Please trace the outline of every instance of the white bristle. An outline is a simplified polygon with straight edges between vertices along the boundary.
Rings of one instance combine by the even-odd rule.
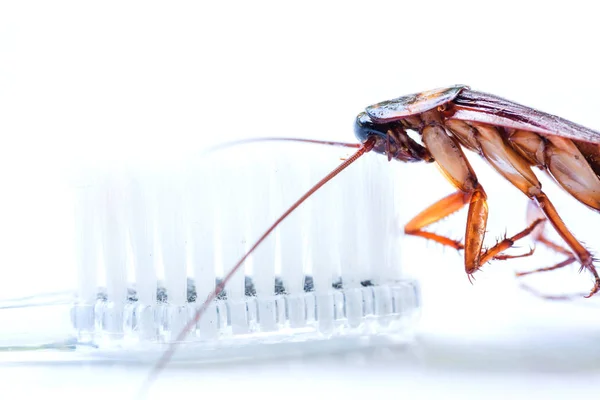
[[[398,171],[393,169],[396,165],[387,161],[384,157],[372,157],[366,165],[365,176],[369,177],[365,180],[364,198],[370,205],[370,212],[369,217],[366,221],[365,231],[370,233],[366,236],[369,258],[370,274],[376,282],[383,282],[399,278],[400,271],[398,254],[399,250],[399,243],[398,239],[402,230],[396,211],[397,207],[396,188],[401,187],[402,182],[399,178]]]
[[[389,174],[390,163],[382,157],[371,160],[369,164],[367,176],[371,178],[366,182],[365,195],[371,205],[372,211],[366,227],[370,239],[367,243],[370,256],[371,275],[374,282],[380,284],[397,278],[399,273],[399,260],[395,255],[398,251],[398,238],[400,230],[399,224],[394,213],[395,205],[394,188],[401,182],[392,180],[393,174]],[[383,316],[392,313],[394,308],[393,295],[387,286],[379,285],[374,288],[378,300],[373,305],[375,314]],[[385,196],[380,195],[385,192]]]
[[[344,201],[341,197],[341,186],[335,180],[333,184],[327,185],[314,195],[312,200],[309,204],[310,209],[309,213],[310,217],[309,224],[310,228],[309,237],[314,287],[317,293],[324,293],[329,291],[333,282],[334,276],[339,267],[339,245],[337,238],[339,231],[339,216],[342,208],[346,208]],[[329,157],[323,151],[315,153],[315,161],[308,166],[311,177],[311,181],[316,182],[325,176],[329,169],[323,166]]]
[[[288,217],[279,228],[279,234],[281,249],[281,278],[286,291],[291,296],[288,305],[289,322],[292,327],[300,326],[305,323],[304,303],[300,295],[304,293],[305,260],[303,252],[303,241],[304,233],[303,222],[304,206]],[[304,178],[305,174],[298,168],[289,163],[283,163],[278,169],[278,190],[281,195],[283,208],[288,207],[304,193],[310,187]]]
[[[169,304],[173,306],[167,311],[168,325],[171,334],[181,331],[187,322],[187,281],[186,232],[182,179],[183,170],[177,165],[165,166],[165,170],[160,172],[156,178],[156,191],[157,206],[156,233],[162,258],[162,265],[164,269],[164,284]]]
[[[343,201],[347,202],[346,208],[351,212],[341,217],[339,231],[340,270],[343,281],[344,287],[351,288],[356,288],[360,286],[361,276],[361,268],[359,255],[361,251],[365,251],[364,246],[361,242],[367,232],[365,231],[364,221],[370,218],[372,213],[371,204],[366,204],[360,200],[364,197],[365,163],[369,162],[369,158],[364,158],[359,160],[352,165],[338,177],[338,184],[341,189],[340,194]]]
[[[126,249],[127,243],[127,228],[123,206],[126,202],[126,188],[123,176],[118,171],[114,170],[108,173],[101,187],[102,206],[100,212],[100,224],[106,284],[106,293],[110,311],[106,316],[105,323],[109,331],[117,334],[122,331],[123,312],[125,301],[127,297],[127,253]]]
[[[156,232],[162,256],[162,262],[164,269],[165,287],[167,291],[170,304],[181,306],[187,303],[187,269],[185,239],[186,241],[184,206],[181,182],[181,170],[174,167],[173,171],[168,171],[157,178],[157,207]]]
[[[155,263],[154,232],[154,220],[155,204],[154,193],[150,185],[149,178],[146,173],[140,171],[131,177],[130,186],[130,201],[128,209],[129,213],[130,239],[132,250],[132,256],[135,273],[135,285],[139,302],[143,305],[151,305],[156,303],[156,293],[158,284]]]
[[[222,258],[225,275],[243,255],[247,247],[247,238],[245,226],[247,215],[247,189],[249,176],[247,169],[243,167],[244,154],[236,151],[228,160],[227,164],[221,167],[224,179],[219,186],[219,214],[221,230],[220,242],[222,250]],[[245,280],[247,263],[240,268],[240,270],[232,278],[226,287],[227,295],[230,300],[229,309],[229,317],[231,321],[231,328],[234,333],[243,333],[247,331],[246,307],[244,302],[245,296]]]
[[[129,191],[128,202],[124,207],[126,211],[126,222],[129,228],[129,241],[131,248],[131,257],[133,272],[134,285],[138,299],[137,306],[139,317],[137,328],[141,339],[147,340],[155,337],[156,327],[153,307],[156,303],[158,280],[155,263],[156,257],[154,238],[155,218],[155,193],[151,185],[153,181],[146,170],[137,167],[134,171],[128,170],[127,172]]]
[[[339,244],[337,240],[339,232],[339,220],[342,208],[346,209],[341,193],[340,185],[334,182],[334,184],[327,185],[314,195],[313,201],[308,204],[310,209],[309,232],[309,239],[310,258],[312,266],[312,274],[317,306],[316,312],[319,323],[319,330],[324,333],[332,332],[335,323],[334,300],[330,293],[334,278],[339,267]],[[326,152],[322,149],[314,154],[313,162],[308,166],[312,181],[316,182],[324,177],[324,173],[329,172],[322,165],[332,165]]]
[[[278,212],[281,208],[275,195],[279,183],[275,175],[279,175],[279,168],[276,162],[263,160],[257,160],[255,166],[254,173],[264,177],[261,179],[251,179],[249,192],[262,193],[262,196],[252,196],[248,200],[250,209],[255,211],[248,214],[248,236],[251,242],[262,235],[278,216]],[[268,332],[276,330],[277,318],[275,306],[273,299],[275,293],[274,288],[274,279],[276,271],[276,235],[271,234],[256,250],[252,257],[252,274],[258,302],[257,306],[258,317],[261,330]]]
[[[191,165],[186,176],[187,199],[186,206],[188,213],[190,256],[196,290],[196,304],[201,304],[215,288],[217,275],[216,268],[217,261],[215,253],[216,249],[216,243],[217,217],[216,213],[217,205],[216,186],[217,182],[212,164],[205,162],[196,162]],[[199,323],[198,329],[201,337],[207,339],[215,337],[217,333],[217,320],[216,305],[207,309],[205,317]]]
[[[98,245],[97,226],[98,222],[96,213],[98,209],[98,187],[92,182],[80,182],[75,189],[75,237],[76,259],[78,270],[78,298],[81,303],[88,304],[93,304],[96,300],[98,289]]]
[[[351,326],[359,326],[363,313],[363,296],[360,290],[361,282],[365,278],[361,272],[364,268],[361,258],[361,253],[367,253],[370,249],[366,248],[362,242],[365,235],[368,235],[365,222],[370,218],[373,211],[372,205],[362,201],[366,197],[364,192],[365,186],[365,164],[370,162],[369,157],[357,161],[346,174],[341,174],[339,183],[341,187],[342,197],[349,200],[349,207],[355,211],[342,217],[340,225],[340,267],[343,284],[346,291],[346,315]]]

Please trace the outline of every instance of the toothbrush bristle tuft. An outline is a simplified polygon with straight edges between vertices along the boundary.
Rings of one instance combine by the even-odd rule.
[[[74,326],[80,337],[106,348],[134,343],[147,350],[150,343],[171,343],[191,320],[195,312],[222,281],[233,265],[274,221],[309,188],[337,165],[340,151],[308,144],[258,144],[226,149],[206,157],[163,161],[155,164],[113,166],[105,172],[94,172],[87,183],[76,190],[79,281],[78,301],[73,310]],[[368,154],[345,170],[294,212],[261,244],[206,310],[202,318],[194,326],[185,343],[196,349],[213,349],[228,344],[298,341],[301,336],[308,342],[326,337],[399,329],[418,310],[418,293],[412,280],[403,280],[398,257],[399,238],[395,224],[397,204],[394,194],[398,172],[385,159]],[[295,154],[297,146],[307,151]]]

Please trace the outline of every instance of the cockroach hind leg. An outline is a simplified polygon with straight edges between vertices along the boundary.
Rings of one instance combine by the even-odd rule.
[[[583,293],[564,294],[558,295],[544,294],[540,292],[528,285],[524,284],[520,284],[520,288],[525,291],[528,292],[534,296],[545,300],[562,301],[570,301],[583,298],[581,297],[588,297]]]
[[[582,266],[582,270],[585,267],[587,269],[593,274],[594,278],[594,286],[590,292],[585,298],[590,298],[600,291],[600,278],[593,264],[593,263],[588,266]]]
[[[540,192],[534,195],[537,205],[552,224],[556,231],[567,244],[571,250],[574,258],[580,262],[584,268],[588,270],[594,276],[595,284],[588,296],[588,298],[597,293],[600,289],[600,278],[595,268],[592,254],[586,249],[584,245],[577,240],[565,225],[563,221],[560,217],[556,209],[546,194],[540,191]]]
[[[563,299],[578,297],[590,298],[600,291],[600,279],[593,264],[588,265],[582,265],[580,272],[587,268],[591,272],[594,277],[594,285],[591,291],[587,295],[581,294],[583,293],[578,294],[559,296]],[[516,277],[522,277],[536,273],[545,272],[556,270],[570,265],[576,261],[576,259],[572,254],[570,257],[561,262],[549,267],[540,268],[530,271],[516,272]],[[556,299],[557,296],[552,296],[542,295],[536,292],[539,297],[551,299]],[[526,287],[529,292],[535,292],[529,287],[522,284],[521,287]]]
[[[574,258],[576,257],[572,256],[559,263],[549,267],[540,268],[530,271],[516,272],[516,277],[521,277],[533,274],[542,272],[546,272],[556,270],[567,266],[571,264],[577,260]]]
[[[590,293],[586,296],[584,297],[586,298],[590,298],[596,294],[600,289],[600,279],[597,278],[596,277],[594,286]]]
[[[600,290],[600,280],[596,279],[594,287],[590,293],[588,294],[581,292],[577,293],[563,294],[558,295],[546,294],[540,292],[528,285],[521,283],[520,286],[521,289],[526,291],[535,296],[545,300],[564,301],[571,301],[586,298],[586,299],[591,297]]]

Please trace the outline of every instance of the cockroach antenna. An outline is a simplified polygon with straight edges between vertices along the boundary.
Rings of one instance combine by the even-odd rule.
[[[206,148],[198,155],[203,156],[218,151],[246,144],[265,142],[293,142],[315,144],[327,145],[336,147],[361,148],[361,145],[357,143],[351,143],[332,141],[318,140],[298,138],[272,137],[260,137],[256,138],[253,138],[237,140],[220,144]]]

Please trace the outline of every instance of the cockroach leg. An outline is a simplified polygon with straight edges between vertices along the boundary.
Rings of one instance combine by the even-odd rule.
[[[515,276],[522,277],[536,273],[552,271],[568,266],[579,259],[569,250],[555,243],[546,237],[542,224],[532,235],[534,240],[557,252],[568,256],[565,260],[552,266],[537,269],[529,271],[517,272]],[[542,208],[539,207],[536,202],[533,201],[529,203],[527,211],[527,219],[538,218],[544,215]],[[522,286],[535,295],[542,298],[549,299],[555,299],[565,300],[580,296],[579,294],[555,296],[553,295],[544,295],[524,285]],[[597,281],[593,290],[597,291],[598,289],[598,284]],[[550,211],[554,208],[550,202],[548,208]],[[582,262],[582,269],[587,267]],[[562,221],[559,217],[559,222],[563,222]],[[594,291],[590,295],[595,293]]]
[[[566,255],[567,259],[553,266],[549,267],[539,268],[534,270],[521,272],[516,272],[516,276],[520,277],[540,272],[550,271],[562,268],[571,264],[576,261],[576,259],[572,252],[548,239],[545,234],[545,223],[544,223],[538,225],[531,234],[531,236],[534,241],[543,245],[558,253]],[[530,201],[527,210],[527,220],[530,221],[537,219],[543,218],[545,222],[545,216],[541,210],[534,201]]]
[[[471,280],[473,273],[478,270],[481,265],[480,259],[486,228],[488,216],[487,196],[483,188],[479,183],[475,173],[455,138],[450,137],[442,126],[434,121],[422,128],[422,141],[430,152],[440,170],[447,179],[458,191],[434,204],[414,218],[405,228],[406,233],[432,238],[432,235],[425,233],[420,229],[460,209],[468,202],[469,206],[466,228],[464,248],[465,252],[464,256],[465,270]],[[439,243],[450,245],[451,240],[436,235]]]
[[[481,267],[481,253],[486,230],[488,215],[487,197],[482,187],[478,183],[471,197],[467,220],[465,239],[465,269],[468,275],[470,276]]]
[[[421,237],[435,241],[443,245],[451,247],[457,250],[461,250],[465,247],[460,241],[456,241],[441,235],[425,231],[422,229],[450,215],[459,210],[467,204],[470,198],[470,193],[466,193],[461,191],[458,191],[448,196],[447,196],[433,204],[420,213],[407,223],[404,229],[406,234]]]
[[[535,248],[529,248],[531,249],[527,252],[522,254],[514,255],[503,254],[499,254],[493,257],[494,260],[504,260],[529,257],[534,254],[535,250]]]
[[[576,259],[573,255],[565,260],[553,266],[549,267],[541,268],[530,271],[518,272],[517,271],[516,276],[520,277],[536,273],[550,271],[562,268],[567,266],[571,264],[576,261]]]
[[[542,234],[542,235],[538,237],[534,237],[534,240],[555,251],[556,252],[569,256],[573,255],[572,254],[569,250],[555,243]]]
[[[533,248],[530,252],[520,255],[513,256],[507,255],[501,255],[500,253],[512,247],[516,241],[525,237],[531,234],[538,225],[546,220],[542,218],[535,221],[526,228],[520,232],[510,238],[506,238],[499,242],[494,246],[489,249],[482,254],[480,259],[480,263],[484,264],[492,259],[507,259],[512,258],[525,257],[530,255],[534,252]]]
[[[459,251],[464,249],[464,245],[459,241],[451,239],[445,236],[430,232],[426,231],[418,231],[414,232],[406,232],[407,234],[420,237],[425,239],[432,240],[445,246],[451,247]]]
[[[457,192],[440,200],[415,217],[405,228],[406,233],[436,240],[440,243],[460,249],[457,243],[447,238],[431,234],[421,229],[460,209],[469,201],[469,207],[466,228],[464,248],[465,269],[470,278],[482,265],[513,245],[515,241],[530,234],[542,220],[537,221],[510,239],[506,239],[487,251],[482,252],[488,216],[487,196],[483,188],[478,181],[476,175],[456,140],[449,136],[442,127],[433,122],[422,128],[422,140],[432,155],[441,171],[451,184],[457,188]],[[491,150],[503,149],[500,143]]]
[[[521,284],[520,286],[523,290],[527,291],[533,295],[537,297],[541,298],[545,300],[562,301],[568,301],[581,298],[586,296],[586,293],[567,294],[559,295],[550,295],[541,293],[530,286],[525,284]]]
[[[436,222],[461,209],[467,203],[470,196],[469,193],[458,191],[438,201],[414,217],[404,228],[406,234],[416,236],[435,241],[443,245],[451,247],[457,250],[464,250],[464,244],[441,235],[423,230],[423,228]],[[543,218],[535,221],[527,228],[510,238],[506,238],[485,252],[481,254],[480,264],[484,264],[492,259],[503,260],[514,258],[519,258],[529,256],[534,253],[534,249],[526,253],[518,255],[507,255],[500,253],[512,247],[516,241],[528,235],[541,223],[546,219]]]
[[[445,198],[440,202],[448,201],[454,210],[459,210],[468,200],[469,206],[464,247],[465,253],[464,258],[466,274],[470,275],[478,269],[480,265],[479,261],[486,229],[488,213],[487,197],[483,188],[478,182],[476,175],[456,139],[449,136],[443,127],[434,121],[422,128],[422,140],[432,156],[440,170],[450,183],[460,192]],[[433,222],[448,214],[448,211],[439,210],[437,202],[434,206],[424,212],[425,216],[429,214],[430,218],[421,218],[422,225]]]
[[[549,199],[544,193],[540,191],[534,197],[538,206],[546,216],[556,231],[572,250],[576,258],[582,266],[582,269],[587,269],[593,275],[595,282],[593,287],[587,297],[590,297],[600,290],[600,278],[593,263],[593,258],[591,254],[572,234],[567,228],[553,205]]]
[[[507,145],[500,132],[496,127],[483,124],[472,124],[477,132],[477,140],[480,146],[482,155],[490,164],[494,168],[517,188],[534,201],[537,206],[572,251],[584,269],[590,270],[595,280],[593,288],[587,298],[591,296],[600,290],[600,278],[593,264],[593,258],[589,251],[582,246],[566,227],[555,208],[541,188],[541,184],[531,169],[531,164],[513,148]],[[560,175],[560,165],[569,165],[569,155],[578,155],[573,152],[574,146],[567,146],[561,141],[558,145],[553,142],[552,146],[545,146],[546,157],[550,162],[555,178],[560,179],[565,183],[573,183],[578,179],[572,173]],[[581,191],[582,199],[588,203],[594,203],[595,197],[586,191]],[[585,179],[591,185],[592,178]],[[600,181],[598,184],[600,192]],[[555,175],[559,174],[560,178]]]
[[[555,243],[551,240],[546,237],[545,228],[545,223],[539,225],[531,234],[531,236],[534,241],[539,243],[558,253],[563,254],[571,258],[573,255],[571,251],[560,245]],[[533,200],[528,202],[527,213],[527,219],[528,223],[531,223],[537,219],[541,218],[546,219],[546,218],[542,211]]]

